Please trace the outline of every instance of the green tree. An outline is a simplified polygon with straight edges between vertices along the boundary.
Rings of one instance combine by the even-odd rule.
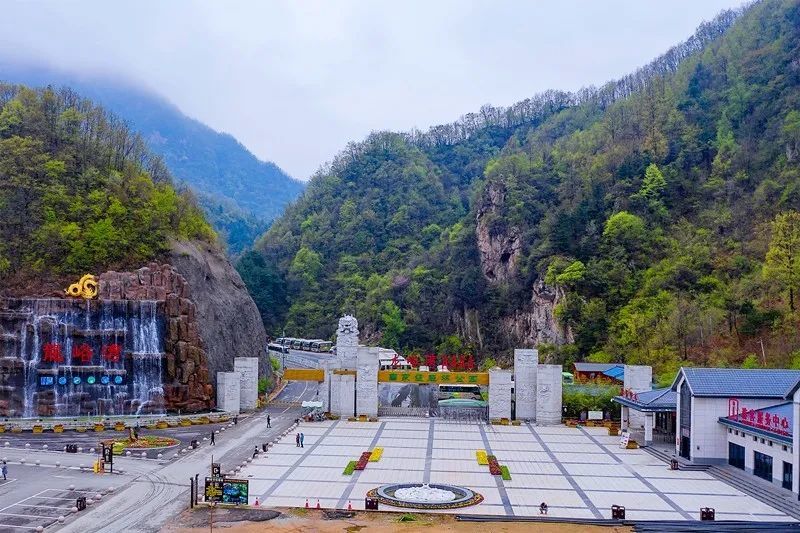
[[[772,224],[772,236],[766,256],[766,261],[764,267],[764,276],[768,279],[773,281],[789,292],[789,305],[791,312],[795,311],[794,296],[800,284],[800,213],[793,211],[777,214]]]
[[[391,300],[384,302],[383,309],[381,316],[383,326],[382,330],[383,336],[382,340],[387,347],[392,348],[399,349],[402,336],[406,329],[406,324],[402,316],[402,310]]]
[[[751,353],[746,356],[742,363],[742,368],[747,369],[753,369],[758,368],[761,366],[756,355]]]

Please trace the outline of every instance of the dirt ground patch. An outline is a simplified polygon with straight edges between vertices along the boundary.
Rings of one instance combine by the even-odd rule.
[[[510,523],[506,522],[460,522],[450,515],[357,512],[353,518],[331,520],[326,518],[322,511],[299,509],[280,509],[280,515],[271,519],[259,517],[253,513],[269,513],[267,509],[258,511],[236,510],[214,510],[214,527],[224,529],[226,533],[253,533],[267,531],[286,533],[303,533],[311,531],[322,533],[354,533],[359,531],[383,533],[416,533],[445,532],[460,533],[484,531],[495,533],[520,533],[534,531],[538,533],[628,533],[632,531],[630,527],[617,525],[601,526],[581,524],[542,522],[535,523],[529,522]],[[201,509],[193,511],[186,511],[174,522],[162,530],[166,533],[199,533],[208,531],[209,517],[208,509]],[[400,521],[401,517],[412,518],[407,521]]]

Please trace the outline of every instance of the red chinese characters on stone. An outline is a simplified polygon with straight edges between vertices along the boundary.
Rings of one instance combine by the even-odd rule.
[[[60,345],[56,343],[47,343],[43,345],[43,362],[48,363],[63,363],[64,359]]]
[[[426,366],[427,366],[432,370],[436,370],[437,366],[437,362],[436,355],[434,354],[427,354],[425,357]]]
[[[101,351],[101,355],[104,361],[109,362],[115,363],[120,361],[121,354],[122,350],[120,345],[115,343],[115,344],[106,345],[102,347]]]
[[[85,343],[77,344],[72,346],[72,357],[74,361],[80,362],[84,364],[91,364],[93,356],[93,350],[91,346]]]
[[[408,363],[414,368],[418,368],[420,361],[419,357],[416,355],[409,355],[407,359]]]

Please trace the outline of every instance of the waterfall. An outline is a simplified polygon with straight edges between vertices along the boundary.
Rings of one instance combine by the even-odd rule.
[[[164,350],[164,321],[163,310],[157,301],[91,301],[56,299],[6,299],[0,301],[0,401],[0,416],[34,417],[53,416],[115,415],[164,412],[163,366]]]

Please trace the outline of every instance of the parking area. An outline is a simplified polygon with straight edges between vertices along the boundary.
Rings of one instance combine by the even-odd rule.
[[[89,506],[102,505],[115,485],[128,478],[121,476],[98,476],[93,474],[68,471],[53,472],[44,478],[40,474],[42,470],[35,467],[12,465],[7,481],[0,480],[0,533],[8,532],[35,531],[39,526],[46,528],[57,522],[60,516],[69,521],[78,498],[82,496],[92,501]]]
[[[483,503],[458,510],[460,514],[470,513],[515,516],[538,515],[540,502],[548,503],[550,517],[579,518],[611,518],[611,505],[625,506],[628,520],[698,520],[701,507],[715,507],[717,520],[794,521],[789,516],[700,471],[671,471],[664,463],[640,449],[621,449],[618,437],[610,436],[604,428],[570,428],[562,426],[497,426],[446,422],[433,419],[383,418],[374,423],[333,421],[303,425],[285,437],[265,455],[254,460],[237,475],[250,479],[250,500],[258,496],[262,505],[302,507],[308,497],[310,505],[331,508],[363,508],[366,492],[381,485],[392,483],[445,483],[469,488],[483,495]],[[368,462],[366,468],[349,475],[343,473],[347,463],[376,448],[384,449],[378,462]],[[508,468],[510,480],[491,474],[487,465],[478,463],[478,451],[495,456],[499,464]],[[304,432],[304,448],[296,447],[295,432]]]

